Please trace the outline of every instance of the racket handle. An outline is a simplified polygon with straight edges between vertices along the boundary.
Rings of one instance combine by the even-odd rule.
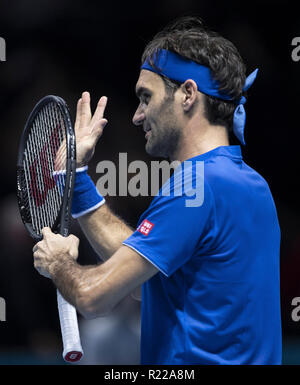
[[[65,361],[71,363],[79,361],[83,357],[83,352],[80,339],[77,316],[76,309],[64,299],[57,289],[57,298],[59,314],[61,330],[64,350],[63,351],[63,357]]]

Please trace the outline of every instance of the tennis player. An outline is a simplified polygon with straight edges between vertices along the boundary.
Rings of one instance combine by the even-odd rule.
[[[246,77],[244,64],[237,50],[232,43],[206,28],[199,19],[185,18],[176,21],[157,34],[146,47],[142,57],[142,64],[136,88],[139,104],[132,121],[146,132],[146,150],[149,154],[183,162],[189,160],[190,167],[184,168],[183,177],[191,181],[191,187],[202,177],[204,196],[202,204],[190,208],[186,203],[192,192],[184,190],[181,195],[175,194],[177,168],[169,180],[170,194],[163,194],[164,186],[140,218],[137,229],[133,230],[112,212],[96,189],[87,172],[87,166],[107,121],[103,116],[107,100],[106,96],[101,98],[92,117],[89,92],[84,92],[77,105],[76,131],[78,165],[72,210],[92,246],[105,262],[100,265],[82,267],[77,262],[79,240],[71,234],[67,239],[52,233],[48,227],[43,230],[43,240],[33,248],[35,268],[43,275],[52,279],[64,297],[86,317],[90,318],[107,315],[121,299],[131,293],[137,298],[142,296],[141,364],[281,364],[281,329],[279,273],[280,230],[273,198],[266,181],[243,161],[240,144],[245,144],[244,136],[246,91],[253,84],[257,70]],[[204,174],[196,169],[199,163],[204,162]],[[230,145],[233,137],[240,145]]]

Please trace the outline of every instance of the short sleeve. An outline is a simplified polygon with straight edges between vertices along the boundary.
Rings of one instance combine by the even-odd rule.
[[[172,178],[162,189],[154,199],[149,207],[142,215],[140,219],[136,231],[122,243],[133,249],[148,260],[160,270],[164,275],[169,276],[186,263],[191,258],[202,239],[207,237],[214,229],[214,200],[211,189],[207,183],[204,183],[203,175],[189,173],[185,173],[185,177],[180,180],[185,182],[181,193],[177,191],[179,185],[176,181],[176,173],[172,183]],[[164,194],[169,187],[170,194]]]

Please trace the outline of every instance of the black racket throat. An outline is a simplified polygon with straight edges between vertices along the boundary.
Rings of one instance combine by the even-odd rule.
[[[75,136],[68,108],[64,100],[57,96],[49,95],[39,101],[31,113],[25,125],[19,147],[17,166],[17,194],[19,207],[22,220],[31,237],[37,241],[42,239],[41,231],[43,227],[50,227],[53,232],[68,236],[71,218],[71,207],[76,167],[76,145]]]

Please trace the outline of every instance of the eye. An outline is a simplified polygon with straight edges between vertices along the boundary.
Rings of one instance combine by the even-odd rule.
[[[141,98],[141,102],[147,105],[148,105],[151,97],[151,95],[149,94],[144,93]]]

